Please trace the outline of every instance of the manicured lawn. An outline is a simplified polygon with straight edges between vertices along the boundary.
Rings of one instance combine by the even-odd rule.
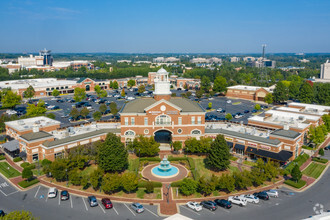
[[[156,195],[156,199],[161,199],[162,195],[161,197],[161,189],[160,188],[156,188],[155,187],[154,192]]]
[[[233,166],[229,165],[229,170],[232,172],[240,172],[238,167]]]
[[[97,166],[95,165],[91,165],[85,168],[85,169],[81,171],[81,175],[84,175],[82,176],[86,175],[90,175],[93,171],[97,169]]]
[[[257,164],[251,161],[243,161],[243,164],[250,166],[255,166],[253,165]]]
[[[145,193],[145,188],[139,188],[136,193],[137,197],[141,199],[143,199],[146,192]]]
[[[306,175],[314,178],[317,179],[323,171],[325,169],[326,165],[324,165],[312,162],[304,171],[303,169],[303,174],[305,174]]]
[[[206,167],[205,163],[205,159],[203,158],[196,158],[192,159],[194,160],[196,168],[197,173],[198,171],[199,177],[206,176],[204,177],[209,178],[213,175],[212,174],[218,175],[222,175],[221,172],[217,173],[213,172]],[[239,169],[237,167],[230,165],[229,166],[229,171],[231,172],[235,172],[235,171],[239,172]]]
[[[238,158],[233,156],[231,156],[230,160],[234,161],[238,160]]]
[[[285,169],[287,172],[291,172],[291,171],[295,165],[295,163],[297,163],[299,167],[303,164],[309,159],[309,155],[305,154],[298,156],[295,160],[288,165]]]
[[[236,102],[231,105],[238,105],[242,103],[240,102]]]
[[[311,160],[313,161],[321,163],[325,163],[324,164],[328,162],[328,160],[324,158],[315,157]]]
[[[305,187],[306,181],[302,180],[300,180],[297,182],[294,181],[290,179],[288,181],[287,179],[284,183],[288,185],[299,189],[300,187],[301,189],[304,185]]]
[[[129,162],[128,169],[129,171],[136,172],[136,169],[138,172],[139,168],[139,159],[137,158],[133,159],[129,159],[128,162]]]
[[[12,167],[6,162],[0,162],[0,171],[5,177],[9,178],[16,177],[21,175],[21,173]]]
[[[35,180],[28,181],[24,180],[18,183],[18,185],[22,187],[22,188],[26,188],[33,185],[40,182],[39,181],[38,179],[33,179]]]

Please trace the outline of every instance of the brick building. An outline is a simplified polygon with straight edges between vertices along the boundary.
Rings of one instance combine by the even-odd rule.
[[[274,86],[268,88],[266,87],[247,86],[243,85],[235,85],[237,86],[233,86],[227,87],[226,97],[227,95],[227,97],[244,99],[256,101],[264,101],[265,96],[269,93],[272,93],[274,88]]]

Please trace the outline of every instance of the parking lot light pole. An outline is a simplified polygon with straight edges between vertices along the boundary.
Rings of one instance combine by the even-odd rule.
[[[66,184],[68,187],[68,169],[65,169],[67,178],[67,184]]]

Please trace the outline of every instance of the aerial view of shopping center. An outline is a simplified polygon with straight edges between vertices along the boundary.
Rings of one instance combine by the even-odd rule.
[[[275,4],[239,1],[239,3],[190,1],[167,3],[143,1],[126,3],[111,1],[79,1],[79,3],[60,1],[19,0],[0,3],[0,15],[3,21],[0,51],[0,219],[145,219],[189,220],[198,219],[330,219],[329,161],[330,157],[330,48],[327,40],[330,35],[329,29],[320,31],[316,27],[330,26],[329,20],[323,20],[317,15],[329,16],[329,3],[300,2],[290,3],[280,1]],[[160,16],[159,10],[167,11],[166,16]],[[314,33],[315,37],[303,30],[308,29]],[[277,33],[286,33],[285,39]]]

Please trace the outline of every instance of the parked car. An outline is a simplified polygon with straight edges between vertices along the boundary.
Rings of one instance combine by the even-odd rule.
[[[60,99],[58,99],[57,102],[60,103],[64,103],[64,100]]]
[[[249,110],[245,110],[244,113],[249,113],[250,111]]]
[[[330,150],[330,145],[328,145],[328,146],[323,149],[325,150]]]
[[[111,112],[108,108],[104,113],[105,115],[111,113]]]
[[[238,196],[230,196],[229,198],[228,196],[228,201],[229,201],[234,204],[241,206],[246,206],[247,204],[247,200]]]
[[[202,206],[197,203],[198,202],[194,202],[190,201],[191,202],[186,203],[186,206],[191,209],[197,211],[201,211],[202,210]]]
[[[49,109],[51,110],[56,110],[60,109],[59,106],[53,106],[53,107]]]
[[[213,201],[219,206],[223,207],[227,209],[230,209],[232,206],[231,202],[227,200],[223,199],[217,199]]]
[[[250,112],[254,113],[259,112],[255,109]]]
[[[0,210],[0,217],[4,217],[6,214],[3,210]]]
[[[231,102],[231,100],[227,100],[227,103],[230,104]]]
[[[108,209],[113,208],[113,205],[110,199],[106,198],[103,198],[101,201],[105,208]]]
[[[57,189],[53,187],[54,188],[49,188],[48,193],[48,198],[56,198],[58,191]]]
[[[61,200],[68,200],[70,196],[68,191],[67,190],[63,190],[63,192],[62,190],[60,196]]]
[[[215,202],[211,201],[203,201],[199,204],[205,208],[210,209],[208,210],[215,211],[217,208],[217,204]]]
[[[269,195],[264,191],[260,192],[259,192],[252,194],[255,196],[259,198],[259,199],[268,200],[269,200]]]
[[[126,100],[134,100],[136,98],[132,97],[127,97]]]
[[[131,203],[131,207],[136,213],[140,213],[144,212],[144,207],[139,203],[133,203],[132,205]]]
[[[238,196],[247,200],[247,202],[258,204],[259,202],[259,198],[253,195],[249,194],[245,195]]]
[[[223,109],[219,112],[221,113],[225,113],[227,111]]]
[[[272,189],[265,192],[269,195],[268,196],[272,197],[276,197],[276,199],[279,195],[277,190]]]
[[[98,204],[97,200],[95,196],[89,196],[88,199],[88,201],[90,205],[90,207],[94,207],[99,205]]]
[[[215,111],[220,112],[222,111],[222,108],[219,108]]]

